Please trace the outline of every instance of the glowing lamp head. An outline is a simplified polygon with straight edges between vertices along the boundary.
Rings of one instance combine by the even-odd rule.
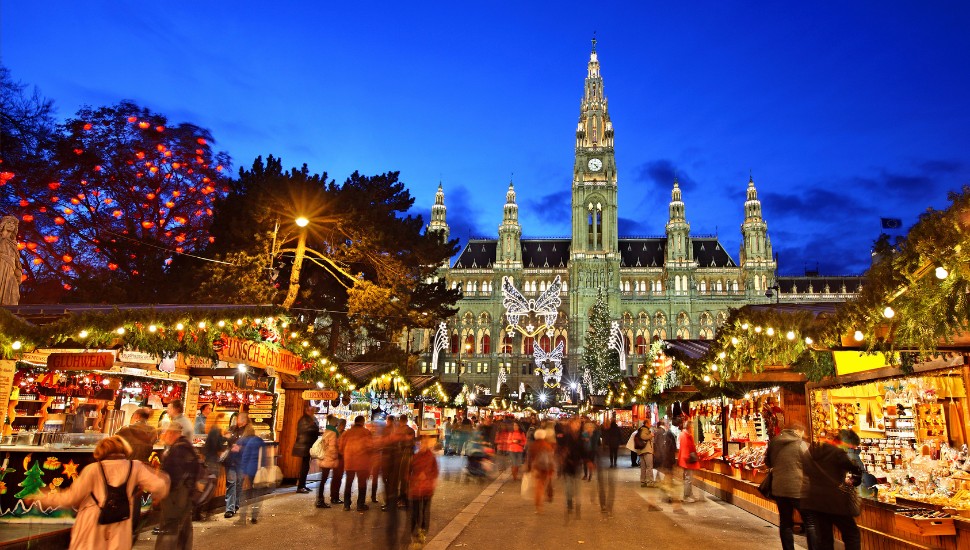
[[[309,224],[309,220],[303,217],[300,217],[295,220],[296,225],[300,227],[305,227]]]
[[[854,334],[854,339],[857,341],[861,341],[865,338],[862,332],[857,330]]]
[[[226,323],[224,322],[226,321],[219,321],[218,324],[219,327],[224,327]]]
[[[762,330],[763,329],[759,326],[754,328],[756,333],[760,333]]]
[[[711,370],[716,372],[718,370],[718,366],[716,365],[712,365],[711,368]]]
[[[710,376],[708,375],[704,375],[703,379],[705,382],[709,382],[710,380]]]
[[[747,330],[749,326],[747,323],[743,323],[741,327],[743,330]]]
[[[203,329],[205,329],[206,325],[206,323],[204,322],[199,322],[198,324],[198,328]]]
[[[309,346],[309,342],[305,341],[304,341],[300,344],[304,347],[308,347]]]
[[[178,330],[182,330],[184,329],[184,325],[182,323],[178,323],[176,326],[177,331]]]
[[[78,337],[85,338],[88,336],[88,332],[85,330],[81,330]]]
[[[236,325],[237,323],[237,325],[241,325],[243,324],[243,320],[241,319],[237,319]]]
[[[11,348],[14,350],[18,350],[21,349],[22,345],[22,343],[18,340],[19,341],[15,341],[11,344]]]
[[[895,313],[894,311],[891,307],[888,306],[884,309],[883,314],[887,319],[894,317]]]
[[[731,343],[734,345],[736,345],[738,344],[738,340],[736,337],[732,337],[731,339]]]
[[[726,357],[726,353],[722,351],[722,352],[719,353],[719,357],[720,359],[724,359]]]
[[[767,335],[769,336],[773,336],[774,334],[774,329],[770,327],[767,330]]]
[[[242,364],[241,364],[237,366],[238,373],[239,372],[246,372],[246,366]]]
[[[125,334],[125,328],[123,327],[121,327],[116,330],[116,331],[118,335],[122,335]]]
[[[322,382],[317,382],[317,387],[319,388],[323,388],[323,386],[324,386]]]
[[[942,266],[936,268],[935,273],[936,277],[941,280],[946,279],[948,275],[948,271],[943,267]]]
[[[812,338],[808,337],[806,337],[805,340],[806,345],[810,345],[814,343],[813,342]]]
[[[788,331],[786,335],[786,338],[789,340],[793,340],[795,337],[795,335],[793,331]]]
[[[148,331],[152,333],[156,332],[157,331],[157,327],[155,325],[151,325],[148,327]]]

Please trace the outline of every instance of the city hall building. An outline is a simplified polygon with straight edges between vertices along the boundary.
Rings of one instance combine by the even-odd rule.
[[[470,238],[453,265],[441,267],[438,275],[463,292],[457,316],[447,320],[448,344],[433,367],[431,349],[434,331],[413,332],[412,348],[425,351],[417,364],[420,373],[439,374],[444,382],[461,381],[499,394],[500,378],[515,393],[522,384],[537,389],[543,386],[533,361],[533,338],[506,331],[501,285],[504,276],[512,277],[516,287],[527,299],[537,299],[560,277],[562,305],[551,336],[542,332],[536,342],[547,352],[561,343],[565,351],[564,382],[579,381],[589,312],[601,290],[626,337],[627,375],[635,375],[654,339],[711,339],[732,308],[772,301],[843,301],[857,294],[863,281],[859,276],[825,277],[812,273],[796,277],[776,277],[776,262],[755,184],[749,178],[745,203],[736,205],[742,216],[742,246],[734,258],[713,235],[692,235],[682,191],[673,180],[664,238],[629,237],[618,234],[617,169],[612,124],[594,41],[585,81],[581,112],[576,128],[575,159],[572,173],[571,238],[523,238],[513,184],[509,185],[496,238]],[[427,229],[449,235],[444,188],[439,184]]]

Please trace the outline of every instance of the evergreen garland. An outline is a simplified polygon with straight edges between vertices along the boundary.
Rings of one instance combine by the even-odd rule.
[[[600,289],[596,300],[589,314],[589,327],[586,337],[583,355],[584,371],[588,375],[589,395],[603,395],[608,391],[610,382],[621,378],[619,367],[619,357],[616,350],[609,348],[611,329],[611,318],[608,306]]]

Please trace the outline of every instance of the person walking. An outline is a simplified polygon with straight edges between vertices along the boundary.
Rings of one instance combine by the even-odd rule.
[[[220,462],[223,454],[227,449],[227,440],[223,434],[219,425],[225,417],[225,413],[219,412],[210,423],[211,427],[202,448],[202,458],[209,472],[213,475],[216,480],[219,476]],[[204,521],[209,519],[211,510],[207,509],[201,513],[203,517],[197,518]]]
[[[181,430],[183,436],[191,443],[193,440],[195,432],[195,428],[192,422],[183,415],[184,408],[182,400],[176,399],[170,402],[167,408],[167,411],[170,418],[170,423],[177,423]]]
[[[794,511],[798,510],[805,523],[809,549],[816,550],[815,533],[807,511],[803,512],[801,502],[807,496],[809,485],[808,477],[804,471],[803,463],[807,458],[808,445],[804,440],[805,426],[798,422],[790,422],[782,432],[770,440],[766,448],[765,463],[771,470],[771,494],[777,504],[779,513],[779,532],[783,550],[794,550]]]
[[[409,478],[409,474],[411,461],[415,452],[416,434],[414,430],[408,423],[408,417],[404,415],[399,416],[396,437],[396,444],[400,450],[398,501],[397,505],[404,508],[408,508]]]
[[[311,461],[310,450],[320,435],[320,430],[315,415],[316,411],[311,402],[306,400],[302,417],[298,420],[296,438],[292,450],[292,456],[301,458],[301,466],[298,477],[296,493],[309,493],[310,491],[306,486]]]
[[[444,455],[447,456],[453,453],[451,447],[453,443],[452,438],[452,421],[451,417],[447,417],[441,426],[441,431]]]
[[[160,533],[156,541],[155,550],[184,550],[192,548],[193,534],[192,520],[193,504],[192,497],[200,460],[190,440],[186,438],[180,424],[174,422],[161,434],[161,440],[167,447],[161,462],[161,470],[167,474],[170,480],[169,495],[161,501]]]
[[[354,479],[357,479],[358,490],[357,511],[370,510],[366,503],[367,489],[367,478],[372,466],[373,438],[371,432],[364,427],[365,420],[363,416],[356,416],[352,427],[339,437],[339,449],[344,461],[344,468],[346,475],[344,494],[344,511],[350,511],[351,491]]]
[[[854,519],[860,514],[857,494],[854,498],[840,487],[844,484],[853,487],[857,486],[865,470],[852,460],[846,451],[850,447],[857,447],[860,441],[858,435],[850,430],[841,430],[836,439],[831,442],[820,442],[810,452],[810,460],[805,460],[804,467],[809,479],[808,497],[801,503],[801,510],[807,510],[814,528],[817,550],[832,550],[834,545],[833,525],[839,529],[845,550],[861,550],[861,535]],[[853,474],[848,481],[847,474]]]
[[[513,481],[519,480],[519,470],[523,464],[526,441],[526,437],[524,433],[517,422],[512,422],[511,431],[508,432],[505,440],[509,456],[511,462],[512,476]]]
[[[433,452],[432,436],[426,435],[421,437],[420,447],[409,463],[407,498],[410,502],[411,512],[411,532],[412,542],[421,545],[425,544],[430,522],[430,508],[439,475],[439,468],[437,460]]]
[[[124,439],[131,449],[128,460],[136,460],[148,466],[154,443],[158,437],[157,430],[148,425],[147,421],[150,417],[150,409],[140,408],[132,412],[131,424],[120,429],[116,434]],[[140,489],[136,489],[133,495],[134,502],[131,521],[133,542],[137,540],[142,527],[141,523],[142,501],[145,493]]]
[[[133,541],[132,532],[133,519],[130,513],[128,519],[108,524],[100,524],[101,507],[107,500],[107,486],[126,487],[126,493],[133,510],[138,504],[133,497],[136,489],[151,493],[154,501],[162,500],[168,495],[169,481],[165,474],[156,475],[146,464],[126,458],[131,451],[124,439],[117,435],[101,440],[94,449],[93,456],[94,461],[83,468],[78,476],[70,486],[59,491],[32,495],[23,500],[28,507],[36,500],[46,507],[70,507],[78,510],[72,529],[69,550],[130,550]]]
[[[684,418],[681,425],[681,433],[679,439],[678,466],[683,470],[684,494],[684,502],[691,503],[696,502],[692,495],[692,471],[700,468],[698,457],[696,451],[696,445],[692,434],[693,426],[689,418]]]
[[[226,505],[225,518],[231,518],[237,512],[241,505],[244,476],[240,468],[240,449],[238,442],[243,436],[249,424],[248,416],[244,411],[237,414],[235,425],[230,428],[227,435],[227,445],[230,450],[230,454],[224,464],[226,475]]]
[[[566,513],[567,517],[572,514],[575,506],[576,520],[581,518],[581,502],[580,489],[577,479],[580,468],[587,462],[587,455],[584,445],[581,432],[582,426],[581,420],[577,417],[573,417],[567,423],[563,431],[563,436],[561,440],[562,453],[562,465],[561,474],[564,480],[567,506]]]
[[[663,433],[659,436],[655,436],[655,453],[661,457],[660,464],[660,469],[663,480],[663,490],[673,507],[673,512],[679,514],[688,514],[683,508],[681,501],[682,495],[678,493],[676,480],[682,475],[679,471],[677,441],[666,419],[660,422]],[[659,511],[660,507],[648,499],[649,511]]]
[[[635,439],[637,432],[636,427],[631,432],[625,447],[630,451],[631,459],[631,468],[635,468],[639,467],[639,456],[636,449],[635,444]]]
[[[331,508],[324,500],[324,486],[332,470],[333,474],[330,484],[330,499],[332,505],[342,504],[339,495],[343,470],[340,466],[339,443],[339,435],[337,431],[337,418],[331,414],[327,419],[327,425],[322,437],[323,458],[317,460],[321,473],[321,480],[317,490],[316,508]]]
[[[648,421],[644,421],[642,425],[635,433],[634,442],[640,462],[640,481],[641,487],[655,486],[656,484],[653,476],[654,434],[650,428]],[[651,481],[647,482],[649,472]]]
[[[265,457],[263,452],[264,444],[262,438],[256,436],[254,426],[248,424],[237,444],[239,448],[239,469],[249,486],[244,506],[249,506],[251,513],[251,523],[256,524],[258,520],[259,502],[263,487],[258,487],[255,478],[261,466],[261,462],[265,462]],[[246,511],[244,507],[236,525],[246,525]]]
[[[551,479],[555,471],[555,452],[553,446],[548,442],[545,430],[540,428],[534,431],[534,441],[528,445],[527,468],[529,473],[532,477],[534,488],[534,503],[538,514],[544,513],[543,502],[543,493],[547,493],[546,501],[551,502],[553,495]]]
[[[612,417],[608,417],[603,425],[602,432],[602,438],[604,445],[606,445],[609,451],[609,468],[617,468],[618,454],[618,450],[622,442],[622,432]]]

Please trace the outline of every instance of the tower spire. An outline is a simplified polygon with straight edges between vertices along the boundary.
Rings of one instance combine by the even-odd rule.
[[[518,210],[515,201],[515,191],[511,177],[506,198],[506,203],[503,208],[503,220],[498,229],[499,237],[496,258],[498,265],[506,267],[521,267],[521,247],[520,240],[522,231],[517,216]]]
[[[446,220],[447,210],[444,201],[443,185],[439,180],[439,185],[435,197],[435,202],[432,208],[431,220],[427,227],[428,231],[437,231],[442,233],[446,242],[451,232]]]

